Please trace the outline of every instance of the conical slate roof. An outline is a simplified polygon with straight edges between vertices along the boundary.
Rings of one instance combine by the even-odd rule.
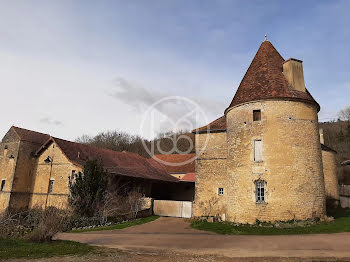
[[[241,82],[233,99],[230,105],[225,112],[230,108],[243,103],[260,100],[269,99],[274,99],[278,98],[280,99],[299,100],[316,105],[318,109],[320,108],[318,104],[307,90],[305,92],[296,90],[291,87],[283,74],[283,64],[285,61],[283,58],[269,41],[264,41],[261,45]]]

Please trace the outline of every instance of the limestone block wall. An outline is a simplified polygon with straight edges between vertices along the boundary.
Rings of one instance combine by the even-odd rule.
[[[193,214],[195,217],[204,216],[211,216],[218,215],[222,216],[226,214],[226,192],[227,188],[226,171],[227,145],[226,136],[226,132],[222,132],[220,133],[214,133],[196,134],[195,138],[196,140],[196,153],[197,151],[196,167],[195,202],[194,200]],[[224,188],[224,195],[218,195],[218,188]]]
[[[325,215],[325,191],[319,133],[317,112],[316,108],[311,105],[296,101],[270,100],[269,101],[253,102],[240,105],[230,109],[227,113],[227,136],[228,144],[227,177],[227,218],[232,221],[253,223],[258,219],[262,221],[272,221],[296,219],[306,219],[316,216],[320,217]],[[266,203],[255,203],[255,183],[258,179],[266,182]],[[254,162],[254,140],[261,140],[263,144],[262,151],[262,161]],[[253,110],[261,110],[261,121],[253,121]]]
[[[20,142],[19,138],[15,132],[11,128],[5,136],[0,144],[0,184],[3,179],[5,180],[5,186],[2,192],[0,192],[0,213],[4,211],[9,207],[11,196],[13,180],[17,161]]]
[[[16,167],[13,179],[12,192],[10,203],[10,208],[17,210],[24,210],[28,208],[29,203],[31,195],[33,176],[35,165],[36,159],[33,154],[40,146],[40,144],[33,143],[21,140],[19,147],[18,156]]]
[[[323,167],[325,186],[326,197],[331,199],[338,200],[340,199],[339,192],[339,188],[337,176],[336,154],[335,152],[330,151],[322,150],[322,155]]]
[[[45,206],[54,206],[58,208],[66,208],[68,201],[69,189],[68,185],[70,176],[72,175],[72,171],[79,172],[81,168],[72,164],[66,157],[55,143],[52,143],[37,159],[35,174],[33,178],[34,182],[33,181],[32,197],[30,203],[30,208],[45,208]],[[54,180],[53,192],[48,193],[50,179]],[[49,163],[44,161],[49,157],[53,160]]]

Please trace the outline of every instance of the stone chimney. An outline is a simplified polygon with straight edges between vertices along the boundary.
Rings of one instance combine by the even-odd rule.
[[[291,58],[284,62],[283,67],[283,73],[288,82],[293,89],[300,91],[306,92],[305,84],[304,80],[303,69],[302,61],[297,59]]]
[[[324,137],[323,128],[320,128],[319,131],[320,139],[320,143],[323,144],[324,144]]]

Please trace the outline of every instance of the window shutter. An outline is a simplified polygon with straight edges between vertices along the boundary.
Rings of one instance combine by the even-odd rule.
[[[260,140],[254,140],[254,161],[260,161],[264,160],[262,158],[262,141]]]

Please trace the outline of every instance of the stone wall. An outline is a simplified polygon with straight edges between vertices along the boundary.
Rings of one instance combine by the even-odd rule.
[[[35,163],[36,159],[34,156],[35,151],[42,145],[21,140],[19,147],[18,156],[15,173],[14,174],[10,204],[10,208],[14,210],[24,210],[28,208],[29,203],[31,196],[32,189],[33,175],[35,167]]]
[[[226,132],[220,132],[222,133],[196,134],[196,150],[197,154],[196,165],[196,177],[195,192],[194,211],[193,213],[195,217],[221,215],[226,213],[225,203],[226,201],[226,192],[227,187],[226,172],[227,145],[226,138]],[[224,188],[224,195],[218,195],[218,188]]]
[[[19,138],[15,132],[11,128],[4,137],[0,145],[0,184],[3,179],[5,180],[5,186],[2,192],[0,192],[0,213],[4,211],[9,207],[11,196],[13,181],[17,161],[20,142]]]
[[[339,188],[337,176],[336,154],[335,152],[330,151],[322,150],[322,154],[323,168],[324,173],[325,187],[326,197],[332,199],[340,201],[339,200]]]
[[[227,113],[227,138],[228,142],[227,179],[227,218],[232,221],[254,223],[257,219],[263,221],[272,221],[296,219],[304,220],[313,217],[321,217],[325,215],[325,192],[317,112],[315,107],[301,102],[269,100],[271,101],[253,102],[240,105],[230,109]],[[255,182],[259,180],[266,181],[266,199],[264,203],[255,203]],[[254,140],[261,140],[263,144],[262,161],[254,162]],[[253,110],[261,110],[261,121],[253,121]]]
[[[69,161],[60,149],[54,142],[48,148],[43,151],[37,159],[35,174],[33,178],[34,181],[33,186],[33,191],[30,204],[30,208],[44,208],[47,206],[54,206],[58,208],[65,208],[67,205],[69,190],[68,183],[73,170],[77,172],[81,171],[81,168],[74,165]],[[48,194],[50,178],[54,180],[53,192],[49,193]],[[52,162],[44,162],[49,156],[52,160]]]

